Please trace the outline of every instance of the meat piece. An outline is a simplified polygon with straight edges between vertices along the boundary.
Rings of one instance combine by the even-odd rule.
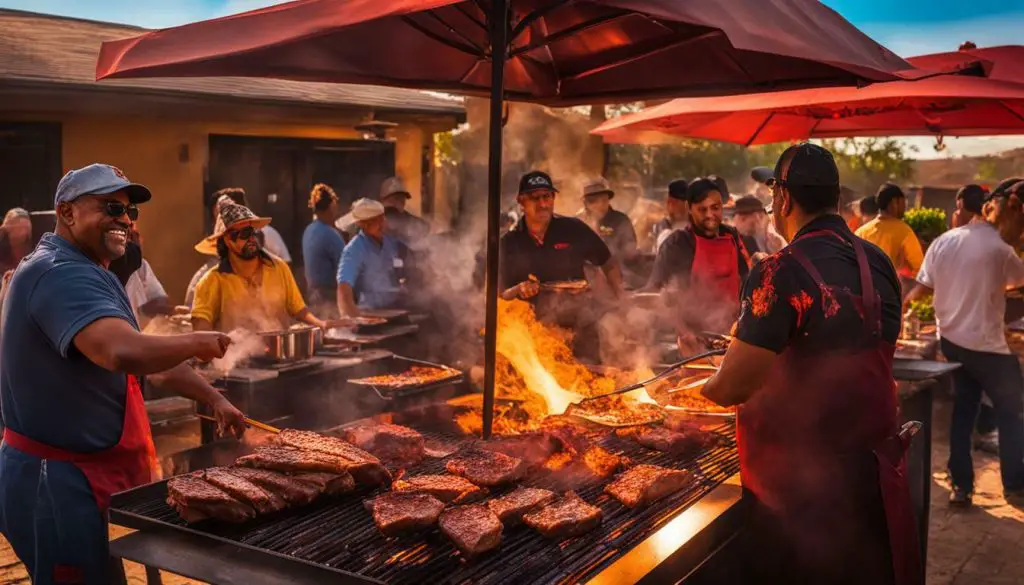
[[[573,492],[567,492],[563,498],[536,511],[523,515],[523,522],[548,538],[563,538],[582,534],[598,526],[602,519],[602,513],[600,509],[585,502]]]
[[[545,463],[545,468],[553,473],[553,479],[561,488],[577,489],[601,480],[610,478],[614,473],[627,464],[629,460],[622,456],[612,453],[598,445],[590,445],[581,454],[574,451],[565,451],[557,453]]]
[[[659,451],[680,455],[695,453],[703,448],[705,442],[700,432],[678,432],[659,426],[646,428],[634,438],[642,446]]]
[[[405,465],[413,465],[420,462],[424,456],[424,438],[420,433],[408,427],[390,424],[378,424],[380,425],[358,427],[347,429],[344,434],[344,439],[353,445],[385,460],[399,462]]]
[[[394,536],[407,532],[430,527],[436,522],[444,507],[443,503],[429,494],[423,493],[409,493],[389,492],[368,501],[364,504],[372,515],[375,523],[379,530],[386,536]]]
[[[369,486],[390,485],[391,475],[377,457],[339,438],[322,435],[311,431],[304,431],[292,429],[284,429],[274,438],[278,443],[285,446],[313,452],[345,461],[347,465],[342,471],[346,471],[352,474],[358,484]],[[323,469],[309,471],[333,471]]]
[[[239,466],[267,469],[283,472],[323,472],[337,474],[347,473],[351,463],[345,459],[311,451],[291,448],[278,445],[259,446],[254,453],[240,457],[234,463]]]
[[[319,473],[300,473],[293,476],[296,480],[308,483],[314,486],[325,494],[330,496],[343,494],[351,492],[355,490],[356,486],[354,478],[348,473],[339,474]]]
[[[299,480],[291,476],[270,470],[239,467],[235,467],[227,469],[233,474],[252,483],[269,492],[277,495],[284,499],[289,505],[300,506],[308,504],[317,498],[324,490],[313,484]]]
[[[479,448],[490,451],[501,453],[508,456],[522,459],[528,468],[535,468],[541,466],[552,455],[560,449],[562,444],[552,433],[543,432],[523,433],[525,434],[500,437],[478,443]]]
[[[474,557],[498,547],[501,541],[502,525],[497,516],[486,506],[482,504],[471,504],[451,508],[443,511],[438,520],[441,531],[449,538],[462,553],[468,557]]]
[[[464,477],[476,485],[488,487],[498,486],[514,482],[522,478],[526,471],[526,467],[521,459],[492,451],[475,449],[458,453],[446,462],[446,469],[452,473]]]
[[[592,445],[583,452],[583,460],[585,465],[593,474],[602,479],[606,479],[612,476],[615,472],[624,467],[629,463],[628,458],[616,454],[609,451],[598,445]]]
[[[690,473],[680,470],[669,469],[653,465],[641,464],[633,467],[619,475],[613,482],[606,486],[604,491],[616,498],[627,507],[634,508],[647,505],[678,491],[691,483],[693,479]]]
[[[210,468],[202,472],[204,480],[239,500],[252,506],[261,514],[267,514],[282,510],[288,506],[285,500],[279,496],[267,492],[255,484],[232,473],[226,468]]]
[[[189,474],[171,478],[167,484],[168,494],[167,503],[176,510],[185,521],[190,523],[209,518],[234,523],[240,523],[255,518],[256,514],[252,507],[233,498],[227,493],[202,479],[198,474]]]
[[[426,493],[446,503],[463,503],[479,499],[487,495],[487,490],[479,487],[461,477],[450,475],[438,474],[440,475],[420,475],[401,480],[396,480],[393,485],[393,490],[397,492],[417,492]]]
[[[500,520],[503,524],[510,525],[520,522],[524,514],[531,512],[554,501],[556,496],[553,492],[544,489],[521,487],[503,496],[486,501],[488,507]]]

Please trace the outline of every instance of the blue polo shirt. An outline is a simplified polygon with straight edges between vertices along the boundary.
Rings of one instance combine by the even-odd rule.
[[[394,305],[399,299],[400,288],[394,262],[400,257],[402,243],[387,234],[379,244],[363,232],[359,232],[346,246],[342,255],[337,274],[337,284],[345,283],[352,287],[357,302],[360,306],[372,309],[388,308]]]
[[[115,446],[122,433],[127,385],[124,372],[110,372],[90,362],[73,345],[73,339],[83,328],[101,318],[112,317],[123,319],[138,329],[132,309],[123,287],[114,274],[93,262],[69,242],[53,233],[47,233],[13,275],[0,319],[2,334],[0,348],[0,403],[5,426],[29,438],[53,447],[80,453],[89,453]]]
[[[341,255],[345,247],[344,239],[335,227],[315,219],[303,232],[302,245],[305,278],[307,285],[311,288],[334,288],[336,284],[336,276]]]

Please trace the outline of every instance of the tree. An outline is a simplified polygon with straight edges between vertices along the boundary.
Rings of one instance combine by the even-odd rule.
[[[905,182],[913,179],[913,162],[906,154],[908,147],[899,141],[889,138],[845,138],[839,139],[822,140],[822,145],[834,153],[843,184],[862,193],[873,193],[878,186],[886,182]],[[909,147],[910,151],[916,151],[916,147]]]

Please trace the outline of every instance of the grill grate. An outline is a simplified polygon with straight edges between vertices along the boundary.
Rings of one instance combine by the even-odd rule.
[[[591,483],[575,490],[585,500],[601,508],[604,516],[601,526],[585,535],[558,542],[548,540],[524,525],[505,529],[500,549],[467,563],[438,530],[389,540],[381,535],[361,502],[372,494],[366,492],[268,516],[237,526],[208,522],[187,527],[192,530],[355,574],[392,585],[417,585],[425,582],[457,584],[572,583],[589,579],[739,470],[732,422],[714,430],[725,439],[722,445],[688,459],[646,449],[632,441],[609,435],[600,442],[607,450],[629,457],[634,464],[646,463],[693,471],[699,479],[688,488],[640,510],[629,510],[602,491],[606,481]],[[162,483],[159,492],[149,491],[134,499],[129,491],[114,502],[114,510],[176,527],[187,526],[166,502],[166,483]],[[443,472],[446,459],[430,460],[407,471],[409,475]],[[550,477],[522,482],[526,485],[562,490]],[[446,437],[423,433],[428,438],[442,440]]]

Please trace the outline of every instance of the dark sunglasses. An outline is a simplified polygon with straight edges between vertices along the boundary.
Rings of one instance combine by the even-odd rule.
[[[115,201],[107,201],[104,205],[104,209],[107,215],[114,218],[119,218],[127,214],[128,218],[133,222],[137,220],[139,215],[139,210],[135,204],[126,204]]]
[[[231,239],[236,241],[241,240],[248,240],[254,237],[256,230],[251,226],[247,226],[247,227],[237,230],[230,231],[228,234]]]

